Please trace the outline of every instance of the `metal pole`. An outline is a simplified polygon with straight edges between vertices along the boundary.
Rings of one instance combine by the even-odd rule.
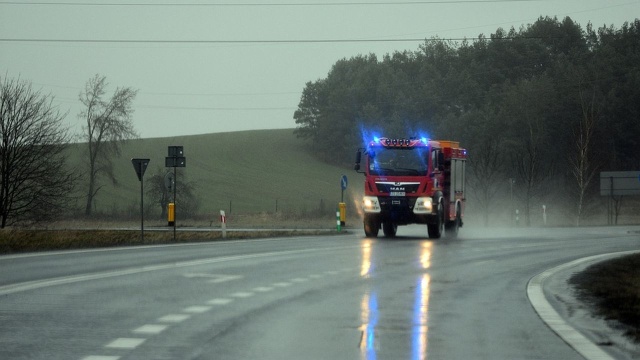
[[[141,240],[144,244],[144,213],[143,208],[144,210],[143,201],[143,186],[144,182],[143,180],[143,176],[140,177],[141,191],[141,203],[140,207],[141,215]],[[139,165],[140,174],[142,174],[143,168],[143,162],[141,161],[140,160]]]
[[[176,210],[177,206],[176,201],[176,197],[177,177],[177,173],[176,166],[174,166],[174,180],[173,193],[174,213],[173,235],[173,239],[175,242],[176,238],[176,227],[177,219],[176,215],[177,211]]]
[[[608,209],[608,225],[613,225],[613,218],[614,208],[615,204],[613,204],[613,198],[614,200],[613,193],[613,177],[610,177],[610,197],[608,201],[609,204]]]
[[[513,186],[514,180],[513,178],[509,178],[510,186],[510,225],[513,226],[514,213],[513,204]]]

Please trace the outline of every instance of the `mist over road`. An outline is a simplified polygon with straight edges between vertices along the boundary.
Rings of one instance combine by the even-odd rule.
[[[359,232],[336,236],[286,238],[13,255],[0,257],[0,359],[233,359],[250,358],[273,359],[386,359],[391,358],[432,359],[581,359],[580,355],[553,333],[537,315],[526,297],[527,281],[544,270],[585,256],[638,249],[640,242],[636,227],[614,227],[551,229],[513,229],[491,230],[463,228],[458,239],[428,240],[425,226],[399,227],[397,239],[369,239]]]

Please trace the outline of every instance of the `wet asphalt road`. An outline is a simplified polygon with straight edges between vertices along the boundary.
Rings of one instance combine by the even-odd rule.
[[[640,236],[627,228],[537,229],[493,230],[463,228],[459,239],[428,240],[424,226],[399,227],[397,239],[367,239],[359,232],[337,236],[292,238],[19,255],[0,257],[0,359],[8,359],[332,359],[581,359],[580,355],[554,334],[536,314],[527,297],[526,288],[528,280],[545,270],[585,256],[640,248]]]

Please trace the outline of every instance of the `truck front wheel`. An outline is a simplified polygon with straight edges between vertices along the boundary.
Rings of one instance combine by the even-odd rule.
[[[437,239],[441,237],[443,233],[444,229],[444,210],[442,202],[438,202],[438,207],[436,216],[436,220],[434,222],[427,225],[428,229],[428,234],[430,238]]]
[[[378,222],[366,216],[365,215],[364,222],[364,229],[366,237],[376,237],[378,236],[379,228],[380,227]]]

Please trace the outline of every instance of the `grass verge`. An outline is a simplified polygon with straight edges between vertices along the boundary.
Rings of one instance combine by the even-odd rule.
[[[272,237],[329,234],[338,232],[327,230],[302,230],[280,231],[267,230],[245,231],[228,231],[225,239],[223,239],[220,231],[177,231],[175,242],[173,231],[144,231],[144,242],[141,238],[140,231],[116,230],[6,230],[0,232],[0,254],[87,248],[100,248],[120,246],[163,244],[213,241],[233,239],[265,238]]]
[[[640,253],[627,256],[593,265],[582,272],[575,275],[570,279],[570,283],[575,286],[580,297],[593,305],[597,315],[609,320],[615,320],[625,325],[626,329],[625,333],[636,343],[640,343]]]

